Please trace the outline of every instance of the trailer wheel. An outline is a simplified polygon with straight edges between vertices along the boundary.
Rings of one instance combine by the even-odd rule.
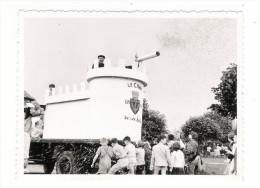
[[[57,174],[73,174],[77,173],[76,160],[72,152],[70,151],[63,151],[59,156],[56,163],[56,170]]]
[[[47,162],[49,163],[44,163],[43,165],[43,169],[45,174],[51,174],[54,168],[55,164],[55,162]]]

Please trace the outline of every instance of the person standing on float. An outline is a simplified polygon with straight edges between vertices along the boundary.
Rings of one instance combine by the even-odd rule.
[[[104,63],[105,57],[104,55],[99,55],[98,58],[98,65],[99,69],[100,67],[104,67]],[[94,67],[94,63],[92,66],[92,70]]]

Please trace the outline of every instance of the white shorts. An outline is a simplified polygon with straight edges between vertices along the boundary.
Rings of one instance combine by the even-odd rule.
[[[114,174],[119,170],[123,168],[128,166],[128,162],[127,158],[123,158],[125,159],[119,159],[116,164],[112,166],[108,174]]]
[[[137,160],[136,162],[136,157],[130,157],[132,158],[128,158],[128,163],[129,161],[128,165],[128,169],[133,168],[136,166]]]

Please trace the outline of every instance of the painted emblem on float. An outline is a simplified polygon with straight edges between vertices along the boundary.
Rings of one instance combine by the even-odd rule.
[[[140,100],[138,100],[139,94],[137,91],[132,91],[132,98],[130,98],[130,107],[132,111],[135,115],[138,113],[140,106]]]

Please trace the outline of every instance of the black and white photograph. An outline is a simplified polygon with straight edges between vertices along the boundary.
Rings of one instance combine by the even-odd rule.
[[[237,77],[238,19],[234,18],[159,18],[67,18],[25,17],[24,22],[24,159],[24,174],[94,174],[169,175],[234,175],[238,173],[237,158],[239,147],[237,147]]]
[[[65,188],[98,187],[114,188],[119,187],[129,188],[138,187],[152,188],[179,187],[208,187],[212,188],[227,187],[259,187],[259,133],[260,87],[259,65],[260,34],[259,9],[260,2],[254,1],[186,1],[93,1],[49,0],[35,1],[12,1],[2,0],[0,4],[0,72],[1,99],[0,134],[0,187],[20,187],[33,188],[61,187]]]

